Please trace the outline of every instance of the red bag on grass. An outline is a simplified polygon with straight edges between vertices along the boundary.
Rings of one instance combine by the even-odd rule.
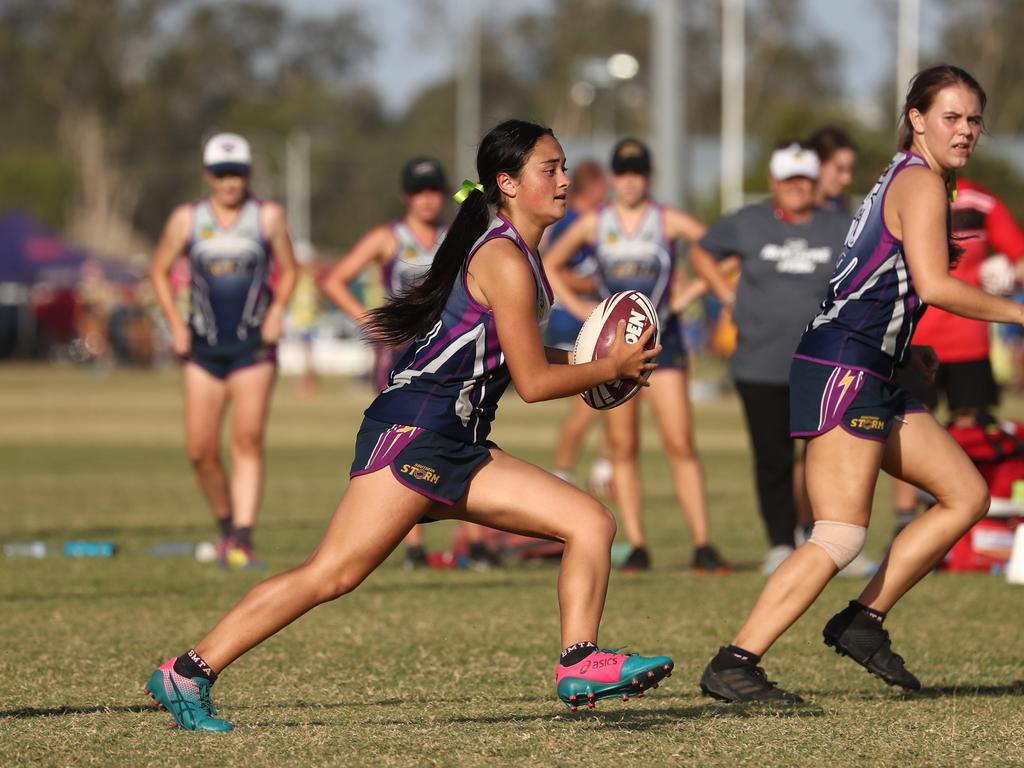
[[[966,427],[951,425],[947,430],[972,460],[987,483],[993,504],[988,517],[980,521],[954,545],[944,559],[942,567],[952,571],[989,571],[994,567],[1002,567],[1009,559],[1015,529],[1021,521],[1017,507],[1024,508],[1024,504],[1013,500],[1014,483],[1024,480],[1024,424],[992,421]]]

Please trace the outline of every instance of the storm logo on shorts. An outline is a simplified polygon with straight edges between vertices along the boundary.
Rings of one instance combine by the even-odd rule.
[[[418,463],[416,464],[403,464],[401,468],[401,472],[409,475],[418,480],[428,482],[434,485],[438,484],[440,477],[434,469]]]
[[[876,416],[865,415],[852,418],[849,423],[852,428],[860,429],[870,431],[883,431],[885,426],[884,420]]]

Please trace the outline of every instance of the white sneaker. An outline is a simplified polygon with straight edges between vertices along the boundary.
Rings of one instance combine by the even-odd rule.
[[[611,499],[613,490],[612,485],[614,478],[614,469],[612,463],[607,459],[602,457],[595,460],[591,466],[588,478],[588,485],[591,493],[600,498],[607,499]]]
[[[766,555],[762,563],[761,570],[762,576],[769,577],[793,552],[795,548],[785,545],[778,545],[771,548]]]
[[[843,569],[837,574],[841,577],[851,579],[868,578],[874,575],[878,570],[880,566],[879,562],[871,560],[862,553],[860,553]]]

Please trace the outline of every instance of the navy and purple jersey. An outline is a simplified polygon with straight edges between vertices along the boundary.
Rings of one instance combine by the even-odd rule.
[[[383,274],[385,293],[388,298],[410,288],[417,282],[423,279],[429,271],[435,255],[447,231],[443,226],[437,229],[435,241],[430,247],[425,247],[421,244],[407,224],[402,221],[396,221],[389,226],[398,243],[397,249],[391,260],[384,267]]]
[[[466,275],[471,259],[484,244],[498,238],[507,238],[516,244],[533,271],[536,285],[536,313],[542,330],[550,313],[553,296],[539,257],[531,251],[507,218],[499,214],[473,246],[451,290],[439,320],[409,346],[399,359],[388,378],[388,384],[364,413],[367,417],[386,423],[421,427],[466,443],[481,444],[487,437],[500,399],[511,379],[500,345],[492,311],[478,303],[467,289]]]
[[[915,325],[926,308],[915,292],[902,244],[885,225],[883,212],[885,196],[894,178],[906,168],[916,166],[928,167],[925,160],[914,153],[901,151],[897,153],[862,204],[852,223],[820,310],[804,332],[794,357],[820,363],[844,365],[889,380],[894,375],[894,368],[906,359]]]
[[[224,228],[220,225],[209,202],[204,200],[194,204],[192,230],[186,249],[191,269],[191,301],[190,322],[194,345],[228,348],[260,339],[259,328],[273,296],[268,282],[271,264],[271,248],[262,231],[260,221],[262,202],[251,197],[243,205],[233,225]]]
[[[650,202],[638,225],[633,232],[626,231],[613,205],[604,206],[597,212],[597,235],[595,243],[596,275],[599,290],[604,298],[621,291],[636,290],[648,296],[665,321],[668,310],[669,298],[675,264],[674,244],[666,238],[664,232],[664,209],[658,204]]]

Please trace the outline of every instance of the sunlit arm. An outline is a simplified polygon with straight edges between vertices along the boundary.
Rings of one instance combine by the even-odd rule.
[[[176,259],[182,255],[188,242],[192,214],[190,205],[182,205],[173,211],[167,221],[154,253],[149,275],[156,299],[171,331],[175,351],[183,355],[182,338],[188,331],[186,320],[181,317],[175,304],[169,276],[172,267]]]
[[[619,340],[607,358],[585,364],[567,365],[551,361],[550,353],[542,344],[537,318],[536,283],[531,269],[516,246],[506,239],[498,239],[483,246],[471,262],[469,273],[470,290],[477,294],[493,312],[501,346],[516,389],[525,402],[534,402],[564,397],[582,392],[598,384],[620,378],[636,378],[654,366],[646,361],[656,355],[656,350],[645,351],[641,348],[647,337],[632,345],[625,344],[623,329],[619,330]]]
[[[358,323],[362,324],[366,318],[367,309],[351,290],[350,285],[372,261],[383,262],[384,258],[395,250],[395,238],[389,228],[381,226],[372,230],[361,238],[351,250],[338,262],[321,282],[320,287],[324,294],[343,312]]]
[[[917,294],[924,303],[964,317],[993,322],[1024,323],[1024,307],[1012,301],[989,294],[950,275],[946,223],[947,209],[945,185],[937,174],[925,168],[909,168],[901,173],[891,185],[885,201],[885,219],[894,235],[902,240],[906,257]]]

